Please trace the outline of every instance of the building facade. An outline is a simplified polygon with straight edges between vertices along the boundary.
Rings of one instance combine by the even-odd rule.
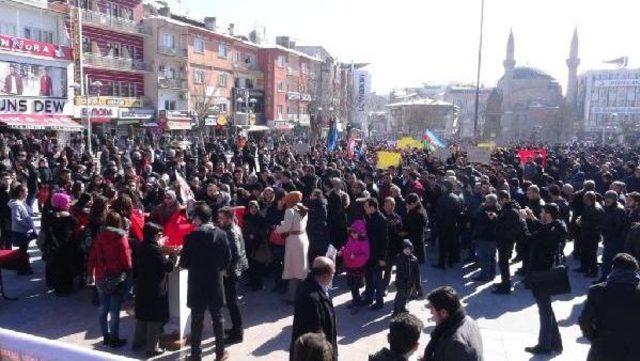
[[[579,76],[578,97],[578,117],[582,122],[584,135],[597,138],[612,136],[617,137],[639,133],[640,115],[640,69],[612,69],[608,70],[598,70],[588,71]]]
[[[455,127],[457,136],[465,138],[469,138],[474,136],[474,129],[476,97],[476,87],[471,85],[449,85],[441,95],[441,99],[457,106],[458,110],[456,116]],[[478,104],[478,113],[477,128],[479,132],[484,126],[487,100],[493,88],[486,88],[482,87],[479,91]]]
[[[0,13],[0,125],[16,129],[47,130],[78,130],[82,127],[70,119],[73,114],[73,90],[69,88],[73,81],[74,68],[72,51],[70,41],[65,32],[65,13],[49,9],[47,1],[3,1]]]

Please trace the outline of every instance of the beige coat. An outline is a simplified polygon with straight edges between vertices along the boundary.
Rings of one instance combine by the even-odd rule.
[[[297,279],[301,280],[305,279],[309,270],[308,258],[309,240],[306,232],[307,222],[307,215],[302,216],[295,208],[286,209],[284,219],[280,225],[276,227],[276,232],[283,233],[297,232],[302,231],[302,234],[290,234],[286,239],[284,261],[284,268],[282,278],[286,280],[291,279]]]

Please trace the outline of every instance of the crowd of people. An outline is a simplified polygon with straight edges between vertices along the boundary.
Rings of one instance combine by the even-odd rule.
[[[452,145],[445,159],[425,149],[403,150],[401,166],[376,169],[376,151],[394,148],[392,144],[361,142],[355,149],[345,141],[329,152],[325,144],[310,145],[304,140],[273,136],[260,139],[162,136],[116,137],[101,134],[93,138],[96,156],[86,153],[80,137],[60,145],[54,136],[2,132],[0,136],[0,241],[4,249],[14,247],[25,256],[17,270],[21,274],[33,274],[26,251],[32,242],[38,243],[45,265],[46,286],[61,297],[90,285],[94,290],[104,344],[115,349],[127,343],[119,335],[119,314],[124,302],[135,302],[136,329],[132,347],[152,356],[162,354],[158,338],[169,317],[167,274],[178,267],[188,270],[188,306],[191,310],[191,358],[200,360],[204,311],[211,312],[216,340],[216,361],[228,358],[225,345],[243,342],[242,311],[238,303],[238,289],[259,293],[268,288],[293,306],[294,321],[290,356],[293,361],[338,360],[336,321],[330,294],[335,273],[343,274],[352,297],[349,307],[354,314],[367,307],[374,312],[385,309],[384,298],[392,284],[396,291],[389,337],[390,347],[371,356],[371,361],[404,360],[416,349],[422,323],[406,311],[408,301],[426,297],[437,325],[424,352],[424,360],[482,360],[482,341],[476,325],[464,312],[454,289],[440,288],[428,293],[423,290],[421,268],[430,258],[426,249],[438,249],[433,267],[443,270],[468,264],[479,269],[473,281],[486,284],[501,275],[492,292],[509,296],[517,279],[531,289],[539,310],[540,330],[537,344],[526,349],[533,354],[563,352],[562,340],[552,308],[552,294],[534,281],[574,259],[581,265],[575,271],[595,279],[580,323],[585,334],[594,344],[589,360],[608,360],[617,349],[638,351],[632,337],[640,323],[624,317],[625,311],[639,306],[637,261],[640,256],[640,157],[635,148],[584,143],[566,144],[513,144],[493,150],[490,162],[470,163],[464,148]],[[529,146],[546,152],[520,160],[517,150]],[[612,284],[620,284],[615,293],[634,295],[624,300],[607,296]],[[229,310],[232,328],[224,330],[222,309]],[[33,221],[38,212],[42,216],[39,234]],[[510,266],[521,263],[515,278]],[[616,311],[597,311],[615,304]],[[600,264],[597,257],[600,245],[603,250]],[[611,339],[621,327],[626,332]]]

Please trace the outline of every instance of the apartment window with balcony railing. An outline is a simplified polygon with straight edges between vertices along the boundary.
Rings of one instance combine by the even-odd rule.
[[[121,18],[129,20],[133,20],[133,14],[132,9],[126,7],[116,3],[110,2],[105,2],[105,14],[109,16]]]
[[[54,36],[53,32],[44,30],[38,28],[30,27],[24,27],[24,38],[41,42],[54,43]]]
[[[194,38],[194,52],[200,53],[204,53],[205,47],[205,42],[203,39],[199,38]]]
[[[89,7],[89,0],[74,0],[73,3],[76,7],[78,7],[82,9],[88,9]]]
[[[176,101],[174,100],[165,100],[164,105],[164,110],[176,110]]]
[[[0,33],[6,35],[12,36],[16,36],[16,25],[11,23],[0,23]]]
[[[114,42],[107,42],[107,56],[112,57],[121,57],[122,53],[121,44]]]

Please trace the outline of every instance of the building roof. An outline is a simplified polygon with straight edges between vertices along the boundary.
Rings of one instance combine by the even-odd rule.
[[[456,106],[452,103],[440,100],[429,98],[417,98],[415,99],[410,99],[403,101],[385,105],[385,107],[390,108],[394,108],[408,106],[446,106],[451,107]]]
[[[515,67],[513,71],[513,79],[537,79],[556,80],[552,76],[538,69],[530,67]]]

